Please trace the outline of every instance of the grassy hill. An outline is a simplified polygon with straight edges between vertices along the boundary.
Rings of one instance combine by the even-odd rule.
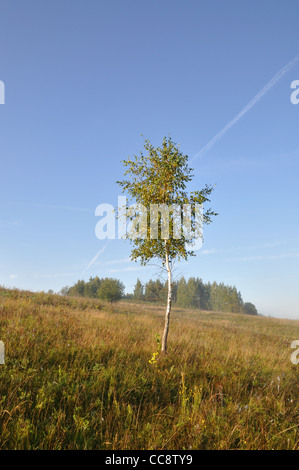
[[[298,402],[299,382],[299,366],[291,363],[291,342],[299,338],[299,321],[283,320],[234,314],[173,309],[169,339],[169,353],[164,357],[159,357],[156,336],[162,332],[164,309],[157,306],[119,303],[112,307],[99,301],[0,289],[0,338],[5,344],[5,365],[0,365],[0,449],[274,449],[299,449],[299,406]]]

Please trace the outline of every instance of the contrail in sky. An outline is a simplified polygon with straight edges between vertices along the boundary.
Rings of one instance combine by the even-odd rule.
[[[101,254],[106,250],[108,243],[94,256],[94,257],[85,269],[82,271],[81,275],[83,275],[94,263]]]
[[[211,148],[219,139],[245,115],[265,94],[272,89],[272,87],[299,61],[299,54],[293,60],[286,65],[278,72],[274,76],[257,94],[233,119],[224,126],[224,128],[215,135],[199,152],[194,155],[190,162],[191,162],[198,157]]]

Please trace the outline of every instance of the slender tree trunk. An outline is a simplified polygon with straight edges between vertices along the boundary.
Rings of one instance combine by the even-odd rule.
[[[169,255],[167,245],[167,241],[165,241],[165,260],[168,278],[168,286],[167,305],[165,317],[164,331],[163,332],[161,348],[162,353],[166,353],[167,349],[167,340],[169,328],[170,316],[171,309],[172,295],[172,288],[171,269],[169,263]]]

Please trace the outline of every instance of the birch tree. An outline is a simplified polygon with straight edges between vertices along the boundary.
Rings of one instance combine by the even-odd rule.
[[[196,226],[195,207],[201,206],[210,201],[208,198],[214,188],[208,184],[202,189],[187,193],[187,185],[193,178],[192,169],[188,164],[188,156],[183,154],[171,138],[164,137],[161,147],[154,147],[149,140],[145,140],[144,151],[123,161],[125,168],[124,179],[116,182],[121,186],[122,190],[135,204],[135,212],[128,212],[129,218],[133,224],[135,230],[139,228],[138,236],[132,236],[132,231],[129,230],[126,236],[132,242],[131,260],[138,261],[143,265],[154,259],[158,260],[159,264],[167,273],[167,297],[164,327],[161,344],[161,351],[166,354],[172,301],[172,273],[175,260],[186,260],[195,254],[192,248]],[[212,217],[218,215],[210,209],[202,212],[202,222],[208,224],[212,221]],[[165,209],[168,213],[168,231],[165,227],[164,219]],[[154,218],[158,207],[158,217]],[[145,220],[146,224],[142,224],[140,220]],[[184,230],[187,221],[188,230]],[[185,209],[192,207],[191,211]]]

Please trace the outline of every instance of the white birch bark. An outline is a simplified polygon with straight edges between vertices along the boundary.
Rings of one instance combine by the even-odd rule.
[[[161,349],[162,353],[166,353],[167,349],[167,340],[169,328],[170,316],[171,309],[172,295],[172,287],[171,270],[169,262],[169,255],[167,245],[167,241],[165,241],[165,263],[167,271],[168,281],[168,285],[167,306],[165,316],[165,321],[163,334],[162,338]]]

